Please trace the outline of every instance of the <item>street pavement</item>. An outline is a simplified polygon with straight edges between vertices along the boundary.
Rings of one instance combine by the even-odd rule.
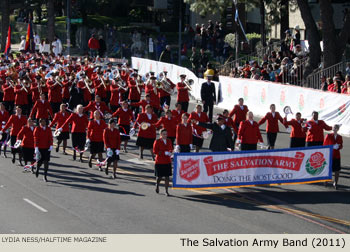
[[[344,148],[342,152],[342,170],[340,175],[338,192],[331,187],[325,187],[323,183],[281,186],[261,186],[244,188],[209,190],[170,190],[171,197],[166,197],[163,185],[159,194],[155,194],[154,166],[149,151],[145,150],[144,160],[138,160],[138,150],[135,146],[135,138],[132,138],[128,153],[121,152],[121,159],[115,180],[99,171],[97,165],[89,169],[86,158],[84,163],[73,161],[71,155],[63,155],[53,150],[47,184],[42,179],[42,174],[37,178],[16,164],[12,164],[10,158],[0,157],[0,233],[118,233],[277,233],[284,234],[307,233],[329,234],[349,233],[350,221],[350,138],[344,138]],[[279,133],[276,148],[284,148],[289,146],[289,137],[287,133]],[[209,140],[206,140],[202,151],[208,151]],[[189,112],[194,109],[195,103],[191,102]],[[265,142],[266,137],[263,125],[262,131]],[[215,108],[215,113],[221,111]]]

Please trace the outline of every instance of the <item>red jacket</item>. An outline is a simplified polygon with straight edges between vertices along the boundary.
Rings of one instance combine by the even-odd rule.
[[[178,124],[176,128],[176,141],[177,145],[188,145],[192,144],[192,137],[193,139],[192,132],[192,128],[191,124],[188,123],[186,126],[183,124]]]
[[[178,123],[176,118],[175,117],[171,117],[170,119],[164,116],[165,117],[161,117],[155,125],[155,127],[160,128],[161,124],[167,131],[168,135],[168,137],[176,137],[176,129],[177,123]]]
[[[130,125],[130,121],[134,118],[133,113],[131,109],[127,109],[125,112],[123,108],[118,108],[116,112],[113,113],[112,117],[118,117],[118,125]]]
[[[3,97],[3,101],[14,101],[15,97],[14,88],[11,86],[7,84],[3,84],[2,88],[3,90],[4,95]]]
[[[94,38],[90,38],[88,42],[88,46],[90,49],[94,49],[96,50],[100,48],[99,42],[98,40]]]
[[[61,128],[68,118],[69,118],[70,114],[69,112],[64,112],[64,114],[61,112],[57,112],[59,113],[56,113],[49,127],[53,127],[56,123],[56,129],[57,129]],[[69,132],[69,126],[68,124],[64,124],[66,125],[62,128],[62,132]]]
[[[151,106],[154,108],[160,108],[160,100],[158,96],[154,91],[154,88],[152,84],[149,84],[145,86],[145,93],[150,95]]]
[[[243,109],[242,109],[239,104],[235,105],[231,112],[229,113],[229,117],[232,117],[234,114],[233,122],[236,124],[240,124],[240,122],[246,120],[246,116],[248,112],[249,111],[247,106],[245,105],[243,105]]]
[[[103,86],[102,81],[98,78],[100,77],[96,77],[96,78],[93,82],[93,83],[95,90],[95,95],[97,95],[101,97],[102,99],[106,98],[107,95],[106,91],[107,85],[105,89],[104,84]]]
[[[103,119],[99,120],[99,123],[95,120],[90,121],[88,125],[88,138],[93,142],[103,142],[103,133],[105,128],[107,128],[107,125]]]
[[[113,129],[113,132],[111,129],[107,128],[106,128],[103,133],[103,139],[106,149],[108,148],[115,149],[120,149],[121,140],[120,139],[120,133],[118,129]]]
[[[62,88],[59,84],[55,84],[55,81],[53,80],[48,79],[46,83],[46,85],[48,89],[48,100],[49,102],[60,103],[62,102]]]
[[[62,91],[62,98],[64,99],[68,99],[70,98],[70,94],[69,92],[71,85],[72,87],[72,82],[67,80],[66,80],[62,82],[63,86]]]
[[[326,135],[323,145],[333,145],[338,144],[340,148],[336,149],[333,148],[333,158],[338,159],[340,159],[341,158],[340,151],[343,147],[343,141],[342,136],[341,136],[337,134],[337,136],[335,139],[334,134],[335,133],[331,133]]]
[[[1,112],[0,110],[0,121],[1,127],[5,125],[9,119],[10,115],[9,115],[8,111],[4,110],[6,111]]]
[[[101,101],[98,105],[95,101],[90,101],[88,105],[85,107],[84,108],[84,112],[88,111],[92,112],[90,114],[90,119],[93,119],[94,117],[93,115],[96,110],[98,110],[103,113],[101,114],[102,118],[103,116],[106,112],[112,113],[111,111],[105,103],[106,102]]]
[[[118,86],[116,85],[110,85],[110,90],[111,94],[110,101],[110,105],[114,106],[118,106],[119,105],[120,97],[120,90]]]
[[[63,129],[66,125],[71,124],[72,124],[71,132],[74,133],[85,133],[89,122],[87,116],[83,114],[81,117],[76,113],[72,113],[61,127]]]
[[[194,119],[196,120],[196,121],[205,123],[209,122],[209,119],[206,113],[205,112],[201,112],[199,117],[198,112],[192,112],[189,117],[188,122],[189,124],[193,118]],[[201,137],[203,131],[206,131],[206,129],[197,125],[192,125],[193,129],[193,134],[198,137]]]
[[[27,121],[27,117],[22,115],[21,115],[20,119],[17,115],[11,115],[8,121],[3,129],[3,131],[7,130],[10,127],[12,127],[10,134],[12,136],[17,136],[18,133],[25,124],[26,126]]]
[[[23,88],[22,90],[22,85],[16,85],[15,88],[14,93],[15,91],[15,104],[18,105],[27,105],[28,103],[28,94]]]
[[[278,112],[275,112],[275,116],[273,118],[272,112],[269,112],[258,122],[259,126],[266,122],[267,120],[266,131],[267,132],[271,133],[275,133],[279,132],[279,129],[278,122],[279,120],[282,124],[283,123],[283,119]]]
[[[151,139],[155,139],[156,137],[156,129],[154,125],[157,121],[157,118],[156,114],[152,113],[151,119],[149,119],[146,113],[140,113],[137,118],[135,122],[134,127],[136,127],[136,125],[139,125],[139,128],[138,137],[148,138]],[[151,124],[150,125],[146,130],[142,130],[141,127],[141,123],[144,122]]]
[[[52,133],[50,127],[45,127],[45,129],[40,126],[39,126],[34,129],[34,146],[39,148],[40,149],[49,149],[53,144],[53,138]]]
[[[167,151],[169,152],[173,150],[173,147],[170,139],[166,139],[166,144],[162,139],[158,139],[154,142],[153,147],[153,151],[156,156],[155,159],[155,164],[171,164],[171,157],[167,155],[165,155],[166,150]]]
[[[324,134],[323,130],[330,130],[333,128],[329,126],[322,120],[318,120],[318,123],[312,120],[311,120],[306,123],[312,127],[308,129],[306,138],[306,142],[323,142],[324,140]]]
[[[19,132],[17,136],[17,140],[22,140],[21,147],[28,148],[34,148],[34,127],[31,127],[33,128],[27,126],[23,126],[21,130]]]
[[[140,100],[142,101],[131,103],[130,105],[134,107],[136,107],[141,106],[142,108],[142,113],[145,113],[146,111],[145,107],[148,105],[151,105],[153,107],[151,103],[151,101],[149,101],[149,102],[145,100]]]
[[[48,115],[49,113],[52,119],[53,115],[53,112],[50,103],[47,101],[45,99],[43,103],[42,100],[37,100],[34,105],[31,112],[29,117],[31,117],[32,118],[36,111],[36,113],[35,118],[38,119],[45,118],[43,119],[48,119]]]
[[[293,138],[306,138],[306,128],[303,128],[302,125],[302,120],[299,121],[295,119],[293,119],[289,121],[288,122],[286,118],[283,119],[283,124],[287,126],[290,125],[292,128],[292,132],[291,130],[290,137]]]
[[[141,99],[141,94],[143,86],[144,85],[139,85],[137,89],[137,85],[136,82],[134,78],[130,78],[132,79],[129,79],[128,84],[129,90],[129,94],[128,98],[129,100],[138,101]],[[138,91],[138,88],[139,88],[140,91]]]
[[[81,89],[83,93],[83,96],[84,102],[90,102],[91,100],[91,94],[87,88],[86,89],[86,85],[84,81],[82,80],[80,80],[79,82],[78,80],[77,87]]]
[[[234,130],[235,134],[238,134],[238,129],[237,125],[236,125],[231,117],[227,117],[226,119],[225,117],[225,125],[229,127]],[[231,132],[232,134],[232,131]]]
[[[258,141],[263,142],[263,139],[260,132],[258,123],[254,121],[253,120],[253,125],[249,120],[245,120],[240,123],[238,134],[238,137],[241,141],[241,143],[246,144],[257,144]]]
[[[31,85],[31,88],[30,88],[32,95],[32,101],[35,101],[40,99],[40,94],[38,86],[38,83],[37,82],[33,82]]]
[[[180,82],[178,82],[176,87],[177,87],[178,92],[177,97],[177,102],[188,102],[189,100],[189,95],[187,87],[184,83]]]
[[[177,123],[180,123],[181,122],[182,114],[185,113],[183,110],[179,111],[175,109],[173,110],[172,111],[172,115],[175,119],[176,117]],[[190,114],[186,113],[188,116],[189,118],[189,115]]]

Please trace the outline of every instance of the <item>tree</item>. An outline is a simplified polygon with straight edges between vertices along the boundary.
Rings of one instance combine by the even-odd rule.
[[[54,6],[55,0],[47,0],[47,13],[48,19],[47,23],[48,33],[48,39],[51,43],[54,39],[55,35],[55,10]]]

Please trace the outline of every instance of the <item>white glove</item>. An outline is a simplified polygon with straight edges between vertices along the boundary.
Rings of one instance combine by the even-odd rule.
[[[35,147],[35,154],[39,153],[39,148],[37,147]]]
[[[106,152],[107,156],[108,157],[109,157],[113,156],[113,152],[112,152],[111,148],[107,148],[107,154]]]
[[[165,151],[165,155],[170,156],[171,156],[171,153],[169,151]]]
[[[107,148],[107,152],[110,152],[111,150],[111,148]]]
[[[53,148],[52,144],[49,148],[50,153],[51,152]]]
[[[119,149],[116,149],[115,153],[117,154],[115,155],[119,155],[120,151]]]
[[[192,143],[191,145],[190,143],[190,149],[194,148],[193,147]]]
[[[3,134],[3,131],[0,131],[0,134]]]
[[[332,147],[336,150],[340,149],[339,148],[339,144],[336,144]]]
[[[58,130],[59,132],[63,132],[61,131],[64,129],[60,128]]]
[[[90,143],[90,139],[89,138],[86,140],[86,144],[89,143]]]
[[[233,150],[231,148],[227,148],[227,152],[228,150],[229,152]]]
[[[176,153],[180,153],[180,146],[178,145],[176,145],[175,150]]]

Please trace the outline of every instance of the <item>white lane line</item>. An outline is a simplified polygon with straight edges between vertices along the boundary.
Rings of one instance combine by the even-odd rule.
[[[26,198],[23,198],[23,200],[30,204],[38,209],[43,212],[49,212],[47,210],[37,204],[30,200]]]

